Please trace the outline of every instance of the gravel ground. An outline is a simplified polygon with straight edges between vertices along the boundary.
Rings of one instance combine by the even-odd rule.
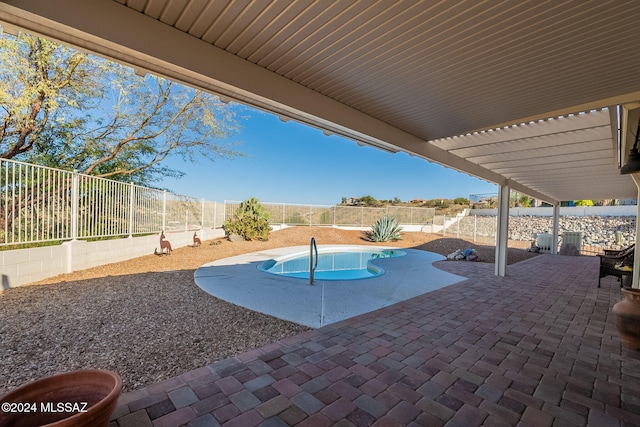
[[[224,239],[203,242],[202,246],[176,249],[169,257],[152,255],[59,276],[28,286],[9,289],[0,294],[0,394],[41,377],[83,368],[109,369],[119,373],[123,380],[123,391],[132,391],[242,352],[300,333],[308,328],[235,306],[210,296],[195,285],[193,279],[194,270],[205,263],[227,257],[271,248],[307,244],[313,235],[319,244],[378,244],[365,241],[363,232],[317,227],[294,227],[272,233],[268,242],[230,242]],[[426,250],[446,255],[458,249],[477,248],[480,262],[493,262],[495,248],[423,233],[404,233],[401,241],[384,245]],[[509,249],[509,263],[514,263],[535,255],[520,249]]]

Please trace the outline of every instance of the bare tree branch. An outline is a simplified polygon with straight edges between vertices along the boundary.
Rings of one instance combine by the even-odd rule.
[[[88,174],[116,179],[133,180],[140,184],[150,182],[167,173],[177,175],[181,172],[160,166],[169,156],[178,155],[190,160],[238,154],[219,142],[236,128],[233,111],[215,97],[154,76],[139,77],[132,70],[45,40],[21,34],[16,37],[4,34],[0,39],[0,157],[34,162],[48,166],[80,170]]]

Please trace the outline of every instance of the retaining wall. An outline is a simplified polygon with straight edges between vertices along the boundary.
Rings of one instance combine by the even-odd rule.
[[[6,289],[34,282],[57,275],[122,261],[146,255],[153,254],[155,249],[159,249],[159,235],[143,236],[90,242],[79,240],[65,242],[61,245],[4,251],[0,251],[0,292]],[[166,233],[166,239],[170,241],[173,248],[183,247],[193,243],[193,231],[187,232]],[[219,229],[197,231],[201,240],[224,236],[224,231]]]

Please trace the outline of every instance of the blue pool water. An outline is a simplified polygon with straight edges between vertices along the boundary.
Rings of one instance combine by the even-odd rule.
[[[406,255],[403,251],[392,249],[384,250],[360,251],[348,251],[319,253],[318,264],[314,274],[315,280],[352,280],[376,277],[384,274],[384,269],[369,262],[376,259],[396,257]],[[268,260],[260,264],[258,268],[263,271],[273,274],[304,279],[309,279],[309,252],[289,255],[275,259]]]

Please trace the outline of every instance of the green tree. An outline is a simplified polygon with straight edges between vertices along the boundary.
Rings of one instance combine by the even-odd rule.
[[[459,198],[455,198],[453,201],[454,204],[465,205],[469,205],[470,203],[469,199],[462,197],[457,197]]]
[[[359,197],[359,202],[365,206],[374,207],[378,206],[379,204],[378,200],[373,197],[369,195],[367,195],[360,198]]]
[[[532,201],[532,200],[529,196],[523,195],[522,194],[519,198],[519,202],[521,207],[531,207]]]
[[[240,154],[231,149],[232,145],[220,143],[221,139],[229,136],[238,127],[233,111],[214,96],[153,76],[138,76],[133,70],[47,40],[23,34],[12,36],[4,33],[0,39],[0,157],[66,169],[76,169],[83,173],[146,185],[167,176],[180,177],[184,172],[163,166],[162,162],[171,156],[180,156],[186,160],[213,159]]]
[[[574,200],[574,205],[577,206],[594,206],[594,204],[592,200]]]

